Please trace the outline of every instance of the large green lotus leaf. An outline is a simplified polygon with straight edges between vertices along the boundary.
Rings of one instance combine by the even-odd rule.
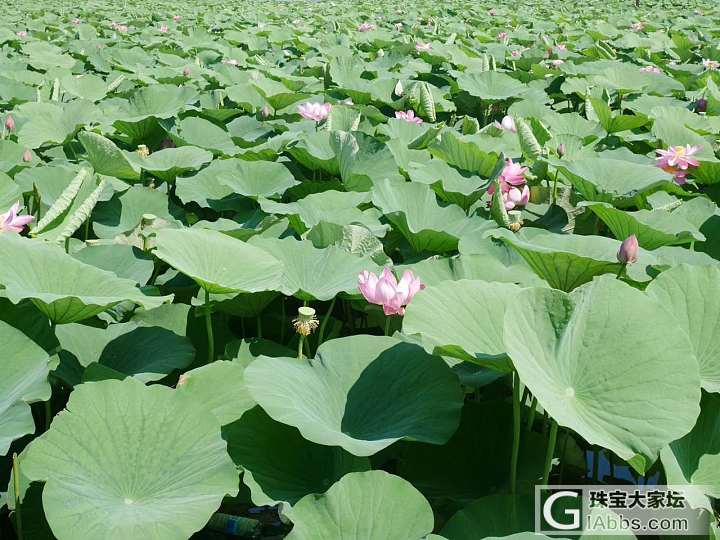
[[[473,362],[503,371],[509,370],[503,336],[503,323],[507,302],[522,289],[513,283],[504,283],[468,280],[443,282],[420,291],[408,306],[403,322],[403,332],[407,334],[421,334],[423,343],[433,348],[435,353]]]
[[[13,440],[35,431],[35,425],[29,403],[48,400],[52,391],[47,380],[49,356],[44,350],[19,330],[0,320],[0,340],[3,352],[0,356],[0,456],[5,456]]]
[[[132,322],[111,325],[106,329],[75,324],[63,325],[56,330],[58,338],[64,350],[73,354],[81,366],[86,368],[96,363],[122,374],[132,376],[146,383],[159,380],[176,370],[186,368],[195,359],[195,349],[187,338],[179,335],[168,329],[157,326],[149,327]],[[73,380],[74,385],[80,381]]]
[[[369,456],[405,437],[440,445],[448,439],[457,427],[462,406],[462,392],[456,377],[442,359],[425,353],[420,347],[388,337],[358,335],[327,341],[321,345],[314,359],[303,361],[293,358],[274,358],[262,357],[251,364],[245,371],[246,384],[255,400],[275,420],[298,428],[303,436],[310,441],[330,446],[340,446],[356,456]]]
[[[429,151],[436,157],[461,170],[484,176],[490,176],[497,163],[498,157],[495,153],[486,151],[476,136],[465,136],[447,128],[441,132],[440,140],[429,147]]]
[[[525,259],[529,266],[553,288],[568,291],[590,281],[596,276],[608,273],[618,274],[621,267],[616,255],[621,242],[606,237],[551,233],[542,229],[523,228],[517,235],[501,228],[492,232],[492,236],[501,240],[514,249]],[[643,272],[646,266],[658,262],[648,251],[640,250],[637,262],[627,267],[628,276],[637,281],[648,281],[650,277]]]
[[[154,265],[152,258],[137,248],[129,245],[115,244],[98,244],[88,246],[72,254],[73,257],[86,264],[114,273],[119,277],[132,280],[141,285],[145,285],[152,276]]]
[[[640,291],[609,276],[600,278],[570,294],[551,289],[527,289],[510,300],[505,316],[504,335],[507,350],[521,378],[544,409],[561,425],[573,429],[590,443],[606,448],[628,461],[639,455],[645,457],[646,464],[635,458],[632,465],[641,472],[656,459],[661,447],[691,431],[699,412],[700,380],[698,365],[687,335],[661,305]]]
[[[253,408],[255,403],[244,383],[244,371],[246,362],[220,360],[187,372],[182,375],[177,385],[177,390],[186,394],[196,401],[198,405],[210,409],[220,423],[224,426],[241,418],[245,412]]]
[[[265,251],[281,262],[283,267],[281,282],[272,290],[277,290],[288,296],[294,295],[304,300],[329,300],[341,292],[353,293],[357,291],[358,276],[363,270],[378,271],[378,266],[368,256],[360,257],[339,247],[333,246],[321,249],[315,248],[310,240],[299,241],[292,238],[279,239],[256,236],[248,240],[250,244]]]
[[[60,82],[63,92],[70,94],[78,98],[85,99],[91,101],[98,101],[105,97],[107,90],[107,85],[101,77],[89,73],[85,73],[81,75],[67,75],[61,78]]]
[[[228,451],[233,460],[243,471],[243,482],[250,488],[253,502],[258,505],[272,505],[282,501],[293,505],[304,496],[313,493],[323,493],[347,473],[367,470],[371,467],[368,459],[354,456],[338,447],[319,445],[304,439],[297,428],[275,421],[259,406],[243,414],[242,418],[223,428],[223,436],[228,442]]]
[[[720,392],[720,297],[712,293],[720,282],[720,269],[715,266],[693,266],[682,264],[661,273],[647,288],[648,294],[664,306],[675,318],[679,327],[686,333],[689,338],[700,367],[700,374],[703,388],[709,392]]]
[[[508,401],[467,401],[463,408],[461,424],[450,440],[443,446],[424,444],[412,441],[401,441],[384,451],[381,457],[391,459],[395,464],[394,472],[409,481],[432,501],[449,500],[462,504],[467,504],[478,498],[505,488],[508,484],[512,443],[512,406]],[[523,432],[518,474],[519,490],[530,489],[542,474],[546,445],[546,437],[539,433]],[[568,445],[567,450],[568,462],[571,453]],[[474,467],[468,467],[468,463],[473,463]]]
[[[506,74],[494,71],[485,71],[483,72],[466,72],[458,76],[456,82],[459,89],[483,100],[503,100],[517,96],[527,90],[527,86],[521,82]]]
[[[50,430],[32,443],[23,462],[23,472],[31,481],[44,481],[43,508],[54,535],[60,540],[81,540],[142,538],[149,540],[178,540],[189,537],[205,525],[226,494],[233,496],[238,492],[237,471],[226,451],[226,445],[221,436],[219,423],[209,412],[184,395],[161,385],[146,386],[130,378],[123,381],[113,380],[82,384],[73,391],[66,408],[54,418]]]
[[[121,235],[125,235],[133,231],[140,225],[144,215],[152,215],[175,226],[180,225],[171,214],[169,208],[169,202],[166,194],[154,189],[139,185],[135,185],[121,193],[116,193],[114,197],[109,201],[98,204],[93,213],[93,230],[97,237],[104,239],[111,239]]]
[[[153,84],[136,90],[131,99],[116,111],[116,118],[123,123],[137,123],[149,117],[164,119],[174,116],[188,105],[196,101],[198,97],[197,90],[190,86],[180,86],[160,84]]]
[[[440,532],[447,540],[474,540],[478,538],[495,538],[513,534],[510,538],[517,537],[513,533],[533,530],[533,504],[529,497],[513,497],[509,495],[491,495],[480,498],[458,511],[449,519]]]
[[[49,318],[57,324],[73,323],[94,316],[126,300],[149,310],[171,300],[173,296],[145,296],[130,279],[119,278],[114,274],[83,263],[67,254],[59,248],[37,240],[28,240],[13,234],[1,233],[0,238],[0,260],[13,262],[0,266],[0,285],[4,286],[5,296],[15,303],[28,298]]]
[[[301,138],[291,144],[288,148],[288,152],[291,156],[305,167],[312,170],[323,170],[333,175],[339,175],[340,172],[339,165],[336,159],[336,149],[333,145],[333,132],[323,130],[318,132],[304,133]]]
[[[693,429],[687,435],[673,442],[662,450],[660,455],[667,479],[667,484],[687,485],[692,497],[691,504],[696,507],[704,507],[711,511],[711,503],[705,496],[716,498],[720,497],[720,395],[704,393],[701,402],[701,412]]]
[[[287,167],[281,163],[266,161],[246,161],[238,159],[228,159],[220,162],[221,166],[217,166],[214,170],[216,181],[225,186],[233,193],[239,194],[250,197],[281,195],[287,190],[298,183]]]
[[[78,135],[78,138],[87,151],[88,159],[97,173],[122,179],[131,180],[138,180],[140,177],[140,167],[131,162],[125,154],[110,140],[103,136],[93,132],[85,131]]]
[[[462,209],[454,205],[443,207],[438,204],[434,193],[430,187],[419,183],[384,180],[375,183],[373,190],[373,202],[403,235],[416,252],[447,252],[454,251],[461,236],[472,234],[479,234],[483,231],[496,228],[495,223],[478,217],[468,217]]]
[[[425,163],[412,163],[407,171],[412,181],[431,185],[437,194],[444,200],[451,203],[455,203],[466,209],[482,196],[487,181],[479,176],[475,175],[464,175],[441,159],[433,159]]]
[[[580,159],[568,162],[559,159],[553,163],[581,194],[586,200],[610,203],[617,207],[636,206],[635,196],[646,195],[659,190],[676,191],[677,187],[674,183],[670,174],[655,166],[641,164],[623,160],[596,157]]]
[[[429,503],[410,483],[385,471],[373,471],[349,473],[337,482],[322,496],[308,495],[284,513],[295,525],[287,538],[291,540],[364,540],[378,539],[409,540],[421,540],[431,533],[434,525],[433,513]]]
[[[370,194],[366,192],[343,192],[332,190],[317,193],[313,193],[293,203],[286,204],[267,200],[260,200],[260,206],[266,212],[274,214],[296,216],[305,228],[311,228],[323,222],[339,225],[362,225],[380,237],[384,236],[389,226],[379,223],[380,213],[376,208],[361,210],[357,207],[370,201]],[[300,232],[304,232],[301,226]]]
[[[179,122],[174,128],[171,135],[180,142],[209,150],[216,154],[235,155],[239,150],[235,145],[232,140],[229,133],[211,122],[202,118],[196,117],[187,117]]]
[[[624,211],[613,207],[606,203],[597,203],[587,205],[608,227],[616,238],[622,240],[634,234],[637,238],[640,246],[650,250],[663,246],[685,244],[706,239],[697,226],[688,221],[681,213],[668,211],[663,209],[652,210]]]
[[[385,145],[361,132],[348,133],[350,132],[332,131],[330,138],[330,144],[336,154],[340,176],[344,184],[349,191],[369,191],[374,184],[381,180],[390,179],[398,181],[403,178],[398,171],[398,165],[390,149]]]
[[[214,160],[209,166],[192,176],[176,178],[176,194],[183,203],[195,202],[202,207],[208,207],[220,210],[225,209],[225,199],[227,199],[227,209],[234,208],[233,204],[242,196],[234,193],[232,189],[226,184],[221,182],[220,178],[224,176],[232,176],[237,169],[234,159],[225,159],[221,160]],[[256,188],[261,192],[253,195],[259,196],[263,194],[266,188],[259,179],[253,179]]]
[[[19,185],[5,173],[0,173],[0,209],[2,209],[2,213],[5,213],[14,203],[22,200],[22,191]]]
[[[162,180],[171,181],[175,179],[175,177],[188,171],[200,169],[204,165],[212,161],[213,157],[211,153],[205,150],[191,146],[185,146],[177,148],[168,148],[153,153],[145,159],[136,153],[131,154],[127,156],[134,166],[147,170]]]
[[[185,229],[164,229],[158,232],[156,239],[157,247],[154,252],[156,256],[195,281],[204,289],[211,293],[252,292],[275,290],[280,286],[283,269],[282,263],[265,250],[219,232],[205,229],[187,228]]]
[[[96,107],[90,102],[76,100],[61,106],[54,103],[38,102],[26,103],[18,108],[18,142],[21,146],[34,149],[49,144],[62,144],[73,134],[78,127],[90,123],[96,119]]]
[[[0,140],[0,171],[9,172],[21,165],[26,164],[23,160],[24,148],[13,141],[9,140]],[[2,201],[6,195],[6,185],[4,181],[0,181],[0,201]]]

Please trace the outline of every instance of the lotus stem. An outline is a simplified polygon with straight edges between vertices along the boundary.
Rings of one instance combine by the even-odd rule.
[[[52,398],[52,394],[49,399],[44,403],[45,417],[45,431],[49,430],[52,419],[53,414],[52,413],[52,404],[51,402]]]
[[[303,347],[305,339],[304,335],[300,334],[299,336],[298,345],[298,360],[303,360]]]
[[[533,396],[529,413],[526,426],[526,431],[531,433],[533,426],[534,422],[534,418],[536,414],[537,406],[537,397]]]
[[[543,485],[548,485],[550,473],[552,466],[552,461],[555,449],[557,439],[558,425],[555,420],[551,420],[551,424],[550,431],[546,453],[543,478]]]
[[[215,359],[214,342],[214,337],[212,325],[212,318],[210,308],[210,295],[209,290],[205,289],[205,305],[204,303],[205,311],[204,315],[205,317],[206,327],[208,342],[208,363],[212,363]]]
[[[390,316],[386,316],[385,318],[384,333],[385,336],[389,336],[390,326]]]
[[[521,382],[518,373],[514,370],[512,376],[513,398],[513,443],[511,460],[510,479],[510,493],[515,495],[517,484],[517,472],[519,455],[521,422],[521,413],[520,388]]]
[[[318,337],[317,344],[318,348],[323,342],[324,334],[331,315],[336,303],[337,295],[331,299],[332,300],[328,309],[322,320],[318,333]]]
[[[12,460],[13,480],[15,507],[15,519],[17,536],[19,540],[23,540],[23,533],[21,513],[20,478],[20,468],[17,453],[13,453]]]
[[[261,315],[256,316],[257,332],[257,336],[258,338],[262,338],[262,322]]]

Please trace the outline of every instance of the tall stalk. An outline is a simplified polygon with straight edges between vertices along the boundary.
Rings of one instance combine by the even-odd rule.
[[[513,370],[512,376],[513,410],[513,443],[511,459],[510,480],[510,493],[515,495],[517,484],[517,472],[519,456],[520,438],[521,416],[520,387],[521,383],[517,371]]]
[[[205,289],[205,305],[204,303],[205,313],[204,312],[206,327],[208,342],[208,363],[212,363],[215,359],[215,350],[214,337],[212,325],[212,319],[210,307],[210,295],[209,290]]]

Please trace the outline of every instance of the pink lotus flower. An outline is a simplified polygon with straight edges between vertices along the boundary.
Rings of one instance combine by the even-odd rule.
[[[630,25],[630,28],[635,31],[641,31],[643,30],[645,25],[644,24],[643,22],[635,22]]]
[[[166,24],[162,24],[159,28],[159,32],[163,33],[167,33],[169,29],[167,25]]]
[[[665,150],[655,150],[658,155],[656,159],[656,165],[665,171],[674,175],[674,179],[677,184],[682,185],[687,182],[686,178],[688,169],[699,166],[699,161],[691,156],[698,152],[702,147],[687,145],[685,146],[672,146]]]
[[[183,76],[187,78],[188,77],[191,75],[191,71],[189,66],[185,66],[183,69]]]
[[[423,123],[422,119],[416,116],[413,110],[406,111],[396,111],[394,116],[398,119],[402,119],[410,123],[418,124],[419,125]]]
[[[73,18],[71,22],[73,25],[77,25],[81,24],[81,19],[79,18]]]
[[[499,129],[512,132],[517,132],[516,126],[514,121],[512,117],[506,114],[500,122],[495,121],[494,126]]]
[[[648,65],[640,68],[640,71],[648,73],[660,74],[663,72],[656,66]]]
[[[558,67],[563,64],[564,64],[564,60],[560,59],[554,59],[550,62],[553,67]]]
[[[521,49],[518,49],[511,51],[511,57],[516,58],[518,58],[522,56],[523,50]]]
[[[487,11],[488,15],[493,17],[497,15],[497,11],[493,8]]]
[[[512,159],[508,158],[499,178],[501,184],[505,183],[514,186],[520,186],[526,182],[524,175],[529,170],[527,167],[523,167],[517,163],[513,163]]]
[[[376,25],[367,22],[363,22],[357,26],[357,30],[361,32],[365,32],[369,31],[374,30],[376,29]]]
[[[695,154],[702,148],[698,146],[685,145],[687,146],[672,146],[665,150],[656,150],[658,156],[656,165],[661,168],[674,168],[686,170],[690,167],[697,167],[699,164],[698,160],[692,157]]]
[[[509,37],[507,32],[503,31],[502,31],[497,34],[497,39],[502,42],[506,43],[508,41]]]
[[[329,103],[306,102],[298,106],[298,112],[303,118],[317,122],[327,119],[327,118],[333,106]]]
[[[368,271],[363,271],[358,278],[358,286],[361,293],[368,302],[383,306],[384,315],[405,315],[405,308],[417,292],[426,286],[410,270],[406,270],[399,283],[389,268],[385,267],[379,277]]]
[[[557,51],[566,51],[567,49],[567,48],[566,44],[560,43],[555,46]]]
[[[19,37],[23,38],[27,37],[28,34],[27,31],[17,31],[16,34]]]
[[[180,15],[174,15],[173,17],[173,21],[176,22],[176,23],[181,21],[182,20],[182,16]]]
[[[120,33],[126,33],[128,30],[128,26],[123,24],[119,24],[115,26],[115,30]]]
[[[720,68],[720,62],[715,60],[707,59],[703,59],[702,63],[704,68],[707,70],[719,70]]]
[[[636,236],[633,234],[623,241],[617,253],[617,258],[620,263],[625,264],[629,264],[634,263],[637,259],[639,247]]]
[[[0,232],[5,231],[18,233],[22,231],[25,225],[33,221],[34,217],[30,215],[25,215],[19,216],[18,214],[22,208],[18,200],[6,213],[0,215]]]
[[[530,194],[528,186],[524,185],[522,189],[515,187],[509,188],[507,192],[502,193],[503,200],[506,210],[511,210],[518,206],[524,206],[528,203]]]
[[[425,52],[429,51],[433,48],[432,47],[430,43],[425,43],[421,41],[419,41],[415,43],[415,47],[416,51],[421,52]]]
[[[525,206],[529,200],[530,193],[524,175],[528,171],[528,167],[523,167],[509,159],[508,159],[498,179],[500,186],[502,198],[506,209],[511,210],[517,206]],[[494,195],[495,190],[492,184],[486,192],[490,195]]]

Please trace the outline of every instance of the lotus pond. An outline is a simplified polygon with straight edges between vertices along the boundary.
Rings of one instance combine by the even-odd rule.
[[[0,537],[27,540],[171,540],[246,537],[304,540],[462,540],[532,534],[534,486],[545,484],[683,484],[695,486],[694,505],[712,516],[720,491],[720,8],[710,2],[528,2],[408,1],[398,2],[140,1],[22,2],[2,7],[0,33]]]

